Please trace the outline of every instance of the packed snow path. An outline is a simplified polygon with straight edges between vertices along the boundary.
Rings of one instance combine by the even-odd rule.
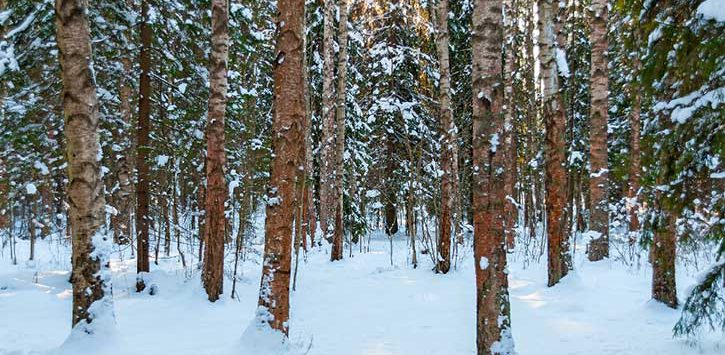
[[[326,249],[310,251],[307,263],[301,261],[297,289],[292,295],[291,339],[301,341],[312,339],[311,355],[475,355],[475,301],[474,264],[470,254],[449,275],[435,275],[428,255],[419,255],[420,268],[412,269],[407,259],[407,246],[402,237],[394,245],[394,266],[390,266],[388,241],[380,237],[372,242],[370,252],[347,257],[341,262],[330,263]],[[513,331],[517,350],[521,355],[572,354],[622,354],[641,355],[724,354],[725,346],[714,334],[705,335],[699,347],[689,347],[684,340],[672,339],[671,330],[680,313],[649,301],[650,269],[632,270],[610,261],[591,264],[577,255],[576,270],[553,288],[546,288],[545,259],[526,268],[512,255],[510,259],[510,285]],[[135,260],[115,260],[112,264],[117,325],[123,348],[116,351],[120,354],[168,354],[183,355],[228,354],[253,316],[257,301],[260,265],[248,261],[243,265],[244,277],[238,286],[240,301],[230,299],[231,282],[227,280],[223,299],[213,304],[207,301],[197,272],[187,278],[175,258],[162,259],[159,266],[152,265],[151,283],[158,285],[158,295],[133,293],[135,278]],[[69,332],[71,297],[66,251],[40,243],[38,264],[10,265],[6,253],[0,261],[0,354],[27,354],[42,353],[60,345]],[[692,279],[683,273],[678,278],[681,299]],[[25,257],[22,242],[18,246],[19,260]]]

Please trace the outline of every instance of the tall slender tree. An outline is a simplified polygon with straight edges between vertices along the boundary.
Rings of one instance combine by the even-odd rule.
[[[590,37],[591,47],[591,68],[590,81],[591,101],[590,124],[590,177],[589,181],[590,197],[590,230],[595,235],[589,245],[588,258],[592,261],[597,261],[609,256],[608,226],[609,222],[608,203],[608,151],[607,147],[608,125],[608,98],[609,94],[608,65],[607,53],[608,49],[607,27],[608,21],[608,7],[607,0],[592,0],[590,8],[592,13]]]
[[[320,206],[319,211],[320,225],[324,235],[327,239],[334,222],[333,215],[335,211],[334,200],[335,196],[334,181],[335,140],[334,79],[334,60],[333,53],[334,19],[333,14],[335,6],[333,0],[324,0],[323,5],[324,14],[323,35],[323,60],[322,115],[322,128],[320,146]]]
[[[538,1],[539,14],[538,18],[541,71],[543,79],[543,115],[546,128],[545,147],[545,157],[546,221],[548,257],[548,285],[552,286],[568,273],[568,244],[565,213],[566,203],[566,174],[564,165],[565,155],[565,137],[566,117],[560,96],[558,66],[556,56],[564,56],[563,51],[557,47],[555,28],[556,15],[553,0]]]
[[[343,255],[344,220],[343,211],[343,199],[344,195],[343,188],[343,184],[345,168],[344,163],[345,138],[346,104],[347,88],[346,90],[347,78],[348,28],[348,5],[347,0],[339,0],[339,17],[338,40],[339,47],[338,60],[338,75],[336,103],[336,135],[335,164],[335,199],[334,203],[335,213],[335,225],[333,236],[331,259],[333,261],[342,259]]]
[[[303,166],[304,158],[305,85],[303,64],[304,38],[304,0],[279,0],[278,5],[278,12],[274,69],[274,116],[272,130],[273,158],[271,164],[271,173],[267,199],[265,227],[265,242],[263,268],[260,291],[258,316],[260,320],[267,323],[271,328],[288,334],[290,274],[291,260],[292,225],[298,200],[296,190],[299,167]]]
[[[228,194],[224,176],[224,166],[226,161],[224,128],[227,88],[227,65],[229,46],[228,24],[229,18],[227,0],[212,0],[211,21],[210,92],[207,120],[207,144],[206,169],[207,178],[206,199],[206,222],[205,235],[206,245],[203,269],[203,279],[205,288],[210,301],[216,301],[223,290],[223,276],[225,229],[226,225],[225,210],[225,202]]]
[[[638,196],[640,187],[641,169],[640,128],[641,130],[641,101],[642,95],[640,91],[641,86],[637,84],[639,79],[629,85],[629,93],[632,101],[632,105],[629,122],[630,122],[630,160],[629,171],[628,192],[627,196],[629,200],[628,213],[629,211],[629,231],[636,233],[640,226],[638,212]],[[633,65],[634,77],[639,78],[641,63],[640,58],[636,57],[632,59]]]
[[[145,283],[141,274],[149,271],[149,228],[150,224],[149,207],[149,167],[147,161],[149,146],[150,116],[151,110],[151,82],[150,78],[151,64],[151,43],[152,37],[149,19],[149,4],[148,0],[141,0],[141,16],[140,29],[141,45],[139,57],[140,69],[138,123],[136,129],[137,133],[136,158],[137,177],[136,184],[136,198],[137,202],[136,215],[137,269],[138,274],[136,285],[137,292],[144,291]]]
[[[457,170],[453,168],[457,163],[457,146],[456,131],[451,102],[451,81],[449,51],[448,8],[448,0],[439,0],[435,11],[436,45],[439,63],[439,97],[442,144],[441,151],[441,163],[443,174],[441,178],[441,201],[440,226],[438,240],[436,271],[442,273],[446,273],[450,270],[451,246],[451,237],[454,203],[453,195],[459,193],[453,188],[458,184],[454,182],[458,179]]]
[[[510,328],[510,307],[508,289],[506,251],[504,225],[504,205],[503,176],[505,168],[505,151],[501,145],[501,138],[504,133],[504,118],[502,114],[503,94],[503,74],[502,61],[503,37],[502,0],[478,0],[474,3],[472,44],[473,52],[472,82],[473,92],[473,185],[474,252],[476,264],[477,306],[477,344],[478,354],[510,354],[514,352],[513,340]]]
[[[83,328],[86,333],[93,333],[93,328],[87,326],[98,317],[107,316],[100,313],[111,307],[110,280],[104,271],[108,268],[106,250],[109,237],[102,232],[105,221],[105,205],[104,188],[101,172],[99,134],[99,108],[92,62],[89,22],[87,16],[87,1],[69,0],[57,0],[55,5],[56,15],[56,34],[59,51],[63,89],[61,93],[64,119],[64,131],[67,145],[69,221],[72,238],[72,261],[73,309],[72,324]],[[101,302],[101,307],[95,305],[92,311],[91,306],[96,302]]]
[[[516,64],[515,65],[516,57],[514,53],[514,42],[515,32],[517,27],[515,15],[514,0],[504,0],[504,31],[505,35],[504,54],[504,105],[503,109],[504,113],[504,146],[506,150],[506,167],[504,177],[505,207],[505,224],[506,242],[508,250],[514,250],[516,235],[515,226],[517,218],[517,211],[515,191],[517,164],[517,152],[514,112],[514,79]]]

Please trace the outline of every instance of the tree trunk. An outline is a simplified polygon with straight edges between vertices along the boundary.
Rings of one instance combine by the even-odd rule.
[[[258,316],[260,321],[265,322],[272,328],[288,335],[290,271],[291,261],[292,224],[297,204],[296,187],[299,168],[304,163],[304,127],[305,115],[303,62],[304,26],[304,0],[279,0],[278,5],[278,14],[276,51],[277,55],[273,68],[274,88],[274,117],[272,131],[273,155],[266,211],[264,260],[260,291]]]
[[[660,209],[656,224],[654,227],[654,238],[652,248],[652,264],[653,268],[652,297],[656,300],[661,302],[672,308],[677,308],[678,304],[676,291],[675,270],[676,242],[676,218],[671,212]]]
[[[223,291],[224,244],[226,223],[225,212],[225,202],[228,194],[224,176],[225,152],[225,136],[224,132],[227,88],[227,65],[229,45],[228,26],[228,0],[212,0],[212,28],[210,66],[210,92],[207,125],[207,146],[206,169],[207,183],[205,209],[206,222],[205,235],[206,245],[203,269],[203,281],[209,300],[215,302]]]
[[[9,187],[7,180],[6,162],[0,156],[0,230],[10,225],[8,222],[8,217]],[[6,91],[6,84],[4,81],[0,83],[0,121],[5,123],[5,106],[4,106]],[[0,41],[4,41],[6,30],[4,24],[0,24]],[[0,0],[0,12],[3,12],[7,6],[6,0]]]
[[[328,238],[334,223],[333,216],[336,207],[334,203],[334,182],[335,144],[334,77],[333,44],[334,28],[334,4],[333,0],[324,0],[323,51],[322,121],[320,171],[320,196],[319,213],[321,228],[324,236]]]
[[[439,63],[440,81],[439,94],[442,143],[441,156],[441,164],[443,172],[441,179],[441,202],[440,225],[438,241],[438,253],[436,265],[436,272],[447,274],[450,268],[452,219],[454,199],[453,195],[459,192],[454,190],[455,180],[459,179],[454,173],[454,166],[458,162],[454,160],[457,155],[456,127],[453,118],[453,113],[451,103],[450,83],[451,79],[449,53],[448,10],[448,0],[439,0],[436,11],[436,45]]]
[[[590,190],[590,230],[595,233],[595,238],[590,242],[588,257],[590,261],[597,261],[609,256],[608,223],[608,162],[607,139],[608,105],[608,61],[607,57],[608,45],[607,32],[608,10],[607,0],[592,0],[591,9],[593,13],[590,38],[592,46],[591,55],[591,75],[590,79],[591,103],[590,130],[590,178],[589,182]]]
[[[347,62],[347,41],[348,33],[347,29],[348,7],[347,0],[339,0],[339,17],[338,40],[339,44],[338,63],[338,79],[336,113],[336,126],[335,179],[335,199],[334,203],[335,213],[335,224],[332,247],[331,258],[332,261],[343,259],[344,213],[343,206],[344,194],[343,190],[344,166],[345,128],[346,106],[346,97],[347,93],[346,86]]]
[[[114,239],[121,244],[129,243],[130,237],[130,220],[133,198],[133,164],[130,158],[132,149],[127,153],[117,152],[117,179],[119,186],[116,195],[114,198],[118,212],[116,215],[111,217],[114,230],[116,234]],[[132,69],[131,58],[125,57],[121,59],[124,75],[119,86],[120,113],[124,124],[132,125],[131,97],[132,85],[128,82]],[[124,139],[122,136],[117,138]]]
[[[105,201],[100,162],[98,158],[100,150],[98,129],[99,125],[99,116],[95,82],[93,75],[89,23],[87,17],[86,1],[57,0],[55,5],[56,13],[56,34],[59,51],[63,88],[62,92],[65,136],[66,140],[68,165],[68,179],[69,221],[72,233],[72,274],[73,296],[72,324],[83,328],[86,333],[93,334],[93,329],[87,326],[95,319],[105,316],[112,317],[112,299],[110,295],[110,278],[106,275],[108,263],[104,250],[109,242],[101,229],[105,222]],[[101,307],[95,306],[92,313],[89,309],[95,301],[101,301]]]
[[[304,191],[303,204],[304,208],[303,215],[304,227],[307,233],[303,235],[302,246],[306,253],[308,249],[307,240],[307,234],[309,234],[310,240],[310,245],[314,247],[314,238],[317,226],[314,199],[314,185],[313,180],[314,170],[312,128],[312,118],[309,79],[309,70],[307,48],[307,39],[305,36],[304,69],[305,95],[305,162]]]
[[[386,165],[386,184],[385,199],[384,216],[385,232],[388,236],[392,236],[398,232],[397,207],[397,192],[393,184],[394,180],[395,165],[394,158],[395,150],[392,136],[389,134],[386,138],[387,142]]]
[[[543,78],[544,119],[546,128],[545,143],[545,179],[546,229],[548,241],[548,286],[553,286],[568,273],[568,241],[566,231],[566,217],[564,213],[566,206],[566,197],[565,144],[565,137],[566,117],[560,94],[556,56],[555,27],[555,10],[553,0],[544,0],[538,2],[539,18],[539,39],[541,71]]]
[[[504,133],[504,118],[502,114],[503,89],[501,56],[503,45],[502,0],[475,0],[473,12],[473,33],[472,37],[473,59],[472,75],[473,79],[473,171],[474,186],[473,208],[474,214],[474,252],[476,264],[477,306],[477,344],[478,354],[513,354],[513,341],[510,328],[510,307],[508,289],[506,251],[504,227],[504,205],[503,174],[505,170],[505,149],[500,149],[500,138]]]
[[[513,105],[514,101],[513,82],[513,78],[515,66],[515,57],[513,51],[513,36],[515,29],[513,19],[513,0],[506,0],[504,3],[504,13],[505,19],[504,30],[507,38],[504,48],[505,55],[504,86],[504,141],[506,157],[506,168],[504,174],[504,182],[505,204],[504,208],[505,224],[504,230],[506,234],[506,242],[508,250],[513,250],[515,246],[515,226],[517,218],[517,207],[515,203],[516,163],[516,145],[514,112]]]
[[[631,93],[632,97],[632,104],[630,120],[630,135],[631,133],[630,143],[631,147],[630,152],[630,162],[629,171],[628,208],[630,220],[629,223],[629,232],[637,232],[639,229],[639,223],[637,211],[639,207],[637,197],[640,186],[639,182],[641,171],[640,167],[641,163],[640,152],[640,124],[641,102],[641,95],[640,91],[641,87],[632,83]],[[635,57],[635,77],[639,77],[640,59]]]
[[[136,220],[137,246],[137,273],[149,272],[149,226],[150,222],[149,209],[149,169],[146,159],[149,148],[151,85],[150,79],[151,61],[150,55],[151,47],[151,29],[149,23],[148,9],[149,5],[147,0],[141,0],[141,21],[140,26],[141,46],[139,60],[141,70],[139,88],[139,113],[137,128],[137,149],[136,156],[137,180],[136,193],[137,197]],[[146,287],[142,275],[138,275],[136,288],[139,293]]]

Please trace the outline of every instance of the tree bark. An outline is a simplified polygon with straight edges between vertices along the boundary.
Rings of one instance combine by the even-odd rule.
[[[654,229],[654,238],[652,248],[652,262],[653,270],[652,295],[653,299],[661,302],[672,308],[677,308],[678,304],[676,291],[675,270],[676,242],[676,217],[673,216],[672,212],[660,209]]]
[[[439,92],[442,145],[441,150],[441,164],[443,172],[441,179],[441,202],[440,225],[438,241],[436,271],[440,273],[446,273],[450,270],[452,218],[454,206],[454,194],[458,193],[454,188],[455,182],[458,178],[457,171],[454,167],[457,163],[457,141],[456,137],[457,129],[453,120],[453,113],[451,103],[451,93],[450,83],[451,79],[449,53],[448,8],[448,0],[439,0],[436,10],[436,45],[439,62],[440,81]]]
[[[591,103],[590,130],[590,178],[589,182],[590,190],[590,229],[596,235],[589,245],[588,257],[590,261],[597,261],[609,256],[608,223],[608,162],[607,139],[608,105],[608,61],[607,57],[608,45],[607,32],[608,10],[607,0],[592,0],[591,9],[593,14],[591,24],[590,40],[592,45],[591,56],[591,75],[590,79]]]
[[[322,103],[322,121],[320,171],[320,196],[319,213],[321,229],[324,237],[329,238],[330,229],[334,225],[333,214],[335,210],[334,199],[334,176],[335,144],[334,77],[333,44],[334,28],[334,20],[333,16],[334,4],[333,0],[324,0],[323,51],[323,74]]]
[[[538,8],[540,60],[543,79],[543,98],[544,102],[543,115],[546,129],[545,142],[545,166],[546,220],[548,263],[548,286],[553,286],[568,273],[568,241],[566,231],[566,220],[564,212],[566,205],[566,173],[564,165],[565,161],[565,136],[566,118],[560,95],[556,55],[555,10],[553,0],[543,0],[538,2]]]
[[[74,327],[83,321],[85,325],[93,322],[94,318],[100,317],[101,306],[92,312],[89,309],[94,302],[101,301],[103,306],[111,306],[111,297],[103,297],[110,293],[110,281],[103,271],[108,267],[101,242],[107,243],[108,237],[100,230],[105,222],[105,201],[99,156],[99,109],[96,93],[95,79],[93,75],[89,23],[87,17],[87,1],[67,0],[57,0],[55,5],[56,15],[56,32],[60,61],[63,86],[62,96],[68,167],[68,186],[69,220],[72,236],[72,262],[73,308],[72,323]],[[91,328],[85,328],[86,333],[92,332]]]
[[[148,9],[149,5],[147,0],[141,0],[141,21],[140,26],[141,46],[139,58],[141,72],[139,86],[139,106],[137,130],[137,147],[136,158],[137,176],[136,195],[137,199],[136,218],[137,256],[137,273],[149,272],[149,227],[150,223],[149,208],[149,168],[146,160],[149,147],[151,90],[150,74],[151,66],[150,52],[151,48],[151,30],[148,20]],[[138,293],[144,290],[145,284],[142,275],[138,275],[136,287]]]
[[[504,118],[502,114],[503,92],[501,52],[503,48],[502,0],[475,0],[473,11],[473,33],[472,37],[473,59],[472,75],[473,101],[473,170],[474,251],[476,266],[477,306],[477,344],[478,354],[510,354],[514,352],[510,326],[510,307],[508,289],[506,251],[504,227],[504,206],[503,175],[506,167],[505,160],[505,149],[500,148],[500,138],[504,132]]]
[[[112,223],[114,226],[115,238],[116,242],[123,244],[127,243],[130,239],[130,220],[133,198],[133,164],[130,158],[131,154],[129,149],[128,153],[117,152],[117,179],[119,186],[115,198],[118,213],[112,217]],[[125,124],[132,124],[131,97],[131,93],[132,87],[128,79],[131,74],[131,58],[125,57],[121,59],[124,74],[119,86],[119,95],[121,116]],[[120,140],[124,137],[118,137]]]
[[[506,168],[504,174],[504,182],[505,204],[504,208],[505,222],[506,243],[509,250],[513,250],[515,246],[515,226],[517,218],[517,207],[515,203],[516,163],[516,145],[514,111],[513,107],[514,99],[513,78],[515,67],[515,61],[513,39],[515,29],[514,18],[513,0],[506,0],[504,3],[504,14],[505,18],[504,29],[506,36],[504,51],[505,55],[504,82],[504,146],[506,150]]]
[[[395,147],[392,135],[389,134],[386,138],[386,166],[385,170],[386,178],[386,184],[384,214],[385,233],[389,236],[392,236],[398,232],[397,207],[397,192],[394,186],[395,160],[394,162]]]
[[[207,183],[205,209],[206,222],[205,235],[206,245],[203,269],[203,281],[209,300],[215,302],[223,291],[224,244],[226,223],[225,212],[225,202],[228,194],[224,176],[225,154],[225,136],[224,132],[227,88],[227,64],[229,47],[228,22],[228,0],[212,0],[211,19],[212,23],[210,67],[210,93],[207,120],[207,148],[206,165]]]
[[[346,98],[347,52],[348,32],[347,28],[348,10],[348,5],[347,0],[339,0],[339,17],[338,40],[339,44],[338,63],[338,80],[336,110],[336,134],[335,171],[334,175],[335,179],[335,199],[334,203],[335,213],[335,226],[334,230],[331,257],[332,261],[343,259],[344,213],[343,203],[344,199],[343,185],[344,173],[345,124],[346,110]]]
[[[9,186],[8,182],[6,162],[5,162],[0,155],[0,230],[10,225],[8,216],[9,200]],[[6,91],[6,82],[0,82],[0,121],[5,122],[5,106],[4,106]],[[4,24],[0,26],[0,41],[4,40],[6,30]],[[0,0],[0,12],[4,11],[7,7],[7,3],[6,0]]]
[[[641,92],[640,91],[641,87],[631,82],[632,105],[630,119],[630,132],[631,136],[630,141],[631,148],[630,153],[629,180],[628,198],[629,200],[628,206],[629,216],[629,232],[637,232],[640,226],[637,212],[639,205],[637,201],[638,192],[640,188],[641,162],[640,137]],[[640,62],[639,58],[635,58],[635,78],[639,78]]]
[[[296,188],[299,168],[304,163],[304,132],[305,110],[303,63],[304,39],[304,0],[279,0],[278,5],[276,56],[273,72],[274,86],[274,117],[272,131],[272,145],[274,154],[272,160],[265,225],[265,245],[258,314],[261,321],[265,322],[272,328],[288,334],[290,274],[291,259],[292,225],[297,204]]]

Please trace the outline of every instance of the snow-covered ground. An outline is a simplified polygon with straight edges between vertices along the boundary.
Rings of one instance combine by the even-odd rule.
[[[419,255],[420,267],[413,270],[408,262],[406,242],[401,238],[394,243],[394,266],[390,265],[388,240],[379,236],[372,241],[370,252],[347,257],[341,262],[329,263],[327,249],[311,250],[307,262],[300,261],[297,290],[292,295],[290,333],[292,340],[311,344],[309,355],[459,355],[475,353],[475,303],[474,264],[470,254],[448,276],[431,273],[432,264],[427,255]],[[673,339],[671,330],[680,313],[649,300],[651,269],[632,270],[612,261],[589,263],[578,252],[574,272],[553,288],[546,288],[545,258],[525,268],[515,255],[510,257],[510,285],[513,333],[517,350],[521,355],[572,354],[621,354],[640,355],[725,354],[725,342],[716,334],[706,334],[696,347],[689,346],[685,340]],[[216,303],[209,303],[200,284],[198,270],[188,275],[173,257],[152,266],[151,283],[158,285],[158,295],[135,294],[135,260],[112,261],[114,295],[119,347],[113,349],[116,354],[169,354],[180,355],[231,354],[253,316],[257,303],[260,265],[249,261],[243,264],[243,280],[238,286],[239,300],[230,299],[231,282],[227,279],[224,298]],[[71,286],[68,282],[68,250],[46,242],[39,242],[37,263],[20,262],[11,266],[6,249],[0,260],[0,354],[28,354],[43,353],[59,346],[70,332]],[[693,279],[683,271],[677,276],[681,300]],[[19,260],[27,259],[27,244],[18,243]],[[100,350],[91,350],[87,354],[94,355]]]

